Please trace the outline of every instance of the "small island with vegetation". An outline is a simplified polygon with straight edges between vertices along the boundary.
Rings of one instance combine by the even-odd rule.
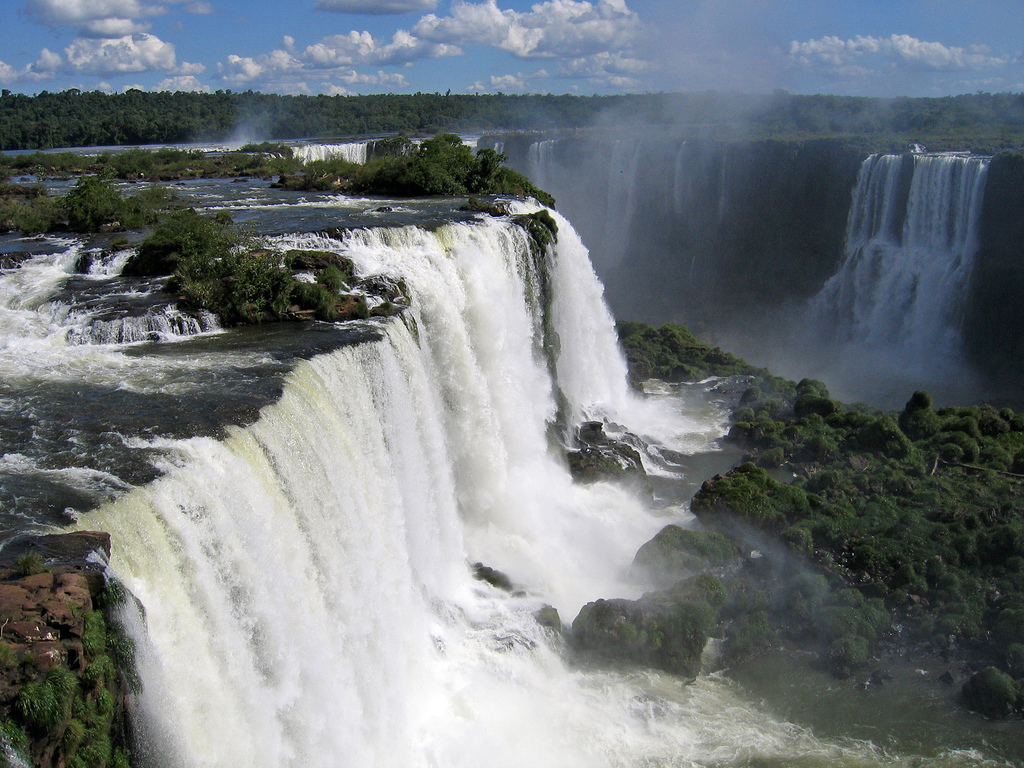
[[[8,178],[18,172],[79,178],[66,196],[53,197],[40,185],[0,184],[0,231],[19,231],[26,234],[68,231],[82,234],[134,230],[146,233],[123,269],[124,276],[169,278],[167,286],[183,310],[212,312],[224,326],[290,320],[315,319],[330,322],[394,314],[409,303],[403,281],[357,278],[351,260],[337,253],[305,250],[275,251],[243,227],[235,225],[226,213],[203,214],[191,207],[174,190],[155,182],[185,178],[259,177],[273,180],[273,186],[287,190],[398,197],[468,197],[462,210],[493,215],[508,215],[502,205],[481,202],[475,195],[529,197],[552,207],[555,199],[504,164],[505,156],[489,148],[475,153],[456,135],[442,134],[417,144],[403,136],[377,142],[373,158],[363,165],[339,159],[302,163],[285,144],[252,145],[218,158],[181,150],[137,150],[89,157],[68,153],[5,157],[0,174]],[[555,220],[544,210],[511,219],[525,229],[535,247],[542,250],[558,234]],[[154,182],[132,194],[122,195],[113,179]],[[126,239],[112,247],[131,247]]]

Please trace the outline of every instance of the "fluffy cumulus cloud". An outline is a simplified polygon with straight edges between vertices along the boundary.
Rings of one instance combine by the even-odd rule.
[[[384,43],[375,39],[369,32],[351,32],[347,34],[330,36],[306,48],[305,59],[316,67],[328,67],[355,64],[386,65],[401,65],[421,60],[461,54],[461,50],[457,47],[441,43],[434,43],[420,39],[403,30],[397,30],[390,42]]]
[[[179,91],[194,92],[210,92],[210,86],[201,83],[194,75],[180,75],[164,79],[158,83],[154,90],[159,91],[168,91],[175,92]]]
[[[53,78],[55,74],[63,65],[63,60],[60,55],[44,48],[35,62],[19,68],[0,61],[0,85],[9,85],[27,82],[37,82]]]
[[[542,69],[534,73],[527,73],[519,72],[514,75],[493,75],[489,77],[490,88],[485,87],[479,80],[469,90],[481,92],[491,91],[508,92],[522,92],[530,90],[536,82],[549,78],[549,74],[546,70]]]
[[[429,11],[435,9],[437,5],[437,0],[316,0],[315,7],[319,10],[345,13],[382,15],[387,14],[399,14]]]
[[[456,0],[451,7],[449,16],[440,17],[432,13],[424,17],[413,27],[412,34],[423,39],[455,46],[478,44],[493,46],[523,58],[534,57],[569,58],[596,54],[604,51],[630,49],[636,41],[640,27],[638,16],[628,9],[624,0],[598,0],[594,3],[575,0],[549,0],[534,5],[528,13],[500,9],[496,0],[474,3]]]
[[[53,26],[74,26],[81,37],[117,37],[147,31],[150,25],[138,19],[165,13],[165,7],[158,5],[146,5],[136,0],[28,0],[27,8],[30,15],[45,24]]]
[[[301,52],[296,52],[293,38],[285,36],[282,48],[256,57],[242,57],[232,54],[218,68],[225,82],[238,85],[247,85],[257,81],[262,85],[271,84],[285,92],[306,92],[305,79],[311,76],[325,78],[324,91],[330,93],[348,93],[346,86],[394,87],[401,88],[408,86],[405,76],[398,74],[389,74],[379,70],[374,73],[357,72],[350,64],[383,63],[393,63],[395,55],[375,45],[369,36],[357,36],[350,39],[346,36],[344,41],[328,39]]]
[[[264,89],[282,84],[305,82],[309,77],[327,82],[326,90],[364,85],[405,87],[406,78],[386,80],[381,72],[363,76],[367,80],[351,81],[352,74],[363,67],[399,67],[430,59],[463,55],[470,46],[483,46],[502,50],[518,58],[558,61],[557,75],[580,76],[615,87],[634,87],[639,81],[635,77],[647,67],[635,50],[641,30],[640,21],[624,0],[543,0],[526,12],[500,8],[497,0],[454,0],[446,15],[425,14],[410,29],[399,29],[389,38],[376,37],[366,30],[329,35],[301,49],[289,35],[285,37],[281,48],[258,56],[231,55],[218,66],[225,83],[247,84]],[[534,74],[496,75],[489,88],[501,90],[524,90],[539,77],[549,77],[547,70]],[[372,4],[377,11],[422,10],[436,6],[434,0],[388,0]],[[355,12],[371,5],[363,0],[318,0],[318,9]],[[487,90],[481,81],[473,88]]]
[[[912,67],[924,70],[945,71],[983,70],[1004,67],[1008,61],[992,55],[991,51],[983,46],[960,47],[944,45],[938,42],[923,41],[907,35],[895,35],[885,38],[862,36],[845,40],[835,36],[829,36],[804,42],[794,41],[790,44],[789,55],[794,64],[807,67],[822,67],[837,74],[848,75],[866,74],[880,67]]]
[[[639,76],[650,69],[650,62],[618,53],[603,52],[589,57],[576,58],[562,63],[559,69],[559,75],[574,79],[585,78],[592,82],[603,82],[622,89],[639,87],[641,83]]]
[[[77,71],[91,73],[119,73],[142,72],[154,70],[172,70],[176,65],[176,56],[174,46],[150,34],[138,34],[116,38],[94,39],[79,38],[73,41],[64,51],[68,66]]]

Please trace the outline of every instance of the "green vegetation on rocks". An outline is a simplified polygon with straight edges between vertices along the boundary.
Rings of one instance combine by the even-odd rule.
[[[97,176],[82,175],[69,193],[61,198],[51,197],[41,185],[26,187],[14,185],[0,185],[0,231],[20,231],[24,234],[35,234],[56,231],[68,231],[83,233],[137,229],[153,224],[176,204],[177,196],[171,190],[155,185],[148,186],[131,195],[123,196],[109,179]]]
[[[0,614],[5,631],[0,643],[0,727],[7,742],[26,764],[75,768],[128,768],[130,755],[127,712],[129,694],[139,690],[132,643],[118,620],[130,596],[118,582],[108,581],[87,556],[97,548],[109,556],[109,536],[101,533],[80,532],[12,540],[14,552],[0,566]],[[45,569],[10,568],[10,559],[22,550],[44,561]],[[27,555],[20,555],[15,564],[24,562]]]
[[[171,213],[144,239],[123,270],[126,275],[170,276],[169,287],[188,308],[206,310],[217,315],[226,326],[292,319],[317,319],[328,322],[391,315],[408,305],[409,298],[403,282],[379,278],[356,282],[352,260],[332,252],[302,250],[274,251],[222,214],[210,217],[188,208]],[[378,301],[371,309],[368,300],[372,296]]]
[[[582,654],[618,661],[655,667],[684,677],[694,678],[700,671],[703,650],[717,623],[719,608],[724,600],[724,590],[720,581],[713,576],[701,575],[680,582],[668,589],[647,593],[635,601],[616,599],[595,601],[584,606],[572,624],[572,646]]]
[[[1024,414],[985,405],[937,408],[928,392],[913,392],[902,411],[890,412],[835,401],[821,381],[785,382],[734,359],[707,356],[707,348],[675,325],[656,330],[626,322],[619,327],[635,379],[658,373],[689,377],[742,374],[749,384],[736,405],[728,439],[746,453],[735,469],[705,481],[690,505],[705,531],[689,531],[670,525],[637,553],[634,570],[665,584],[703,571],[721,577],[727,597],[718,615],[726,661],[780,640],[815,649],[828,668],[841,677],[855,674],[883,652],[912,653],[993,669],[964,688],[964,703],[991,716],[1004,716],[1022,705],[1018,697],[1024,675]],[[730,561],[722,537],[745,554]],[[977,702],[986,698],[1000,702],[988,712]],[[977,695],[974,688],[1001,692]]]
[[[296,173],[282,176],[278,185],[286,189],[311,190],[404,197],[480,195],[504,195],[531,196],[543,204],[553,207],[555,201],[549,194],[538,188],[524,176],[503,165],[506,156],[491,149],[482,149],[475,154],[455,134],[439,134],[415,147],[410,140],[395,139],[392,145],[363,164],[357,164],[338,159],[311,162]]]

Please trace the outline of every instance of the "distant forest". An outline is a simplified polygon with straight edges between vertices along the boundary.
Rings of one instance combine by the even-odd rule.
[[[803,96],[779,92],[767,97],[714,92],[606,96],[540,95],[465,95],[430,93],[349,96],[285,95],[224,91],[212,93],[130,91],[119,94],[73,90],[29,96],[3,90],[0,96],[0,150],[45,149],[65,147],[156,144],[213,141],[382,136],[399,133],[418,137],[439,132],[465,132],[573,129],[597,126],[643,125],[677,133],[729,138],[798,140],[825,137],[850,137],[880,148],[899,142],[921,142],[933,149],[967,149],[985,153],[1024,146],[1024,94],[975,94],[936,98],[885,99],[821,95]]]

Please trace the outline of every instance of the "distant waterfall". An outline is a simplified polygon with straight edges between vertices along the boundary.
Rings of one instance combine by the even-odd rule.
[[[977,226],[989,159],[956,155],[873,155],[863,162],[850,211],[844,262],[811,303],[807,319],[831,342],[862,351],[898,355],[905,366],[918,370],[940,367],[959,357],[961,324],[977,243]]]
[[[342,159],[352,163],[363,164],[367,162],[369,142],[351,142],[336,144],[309,144],[293,147],[293,157],[305,163],[333,159]]]

